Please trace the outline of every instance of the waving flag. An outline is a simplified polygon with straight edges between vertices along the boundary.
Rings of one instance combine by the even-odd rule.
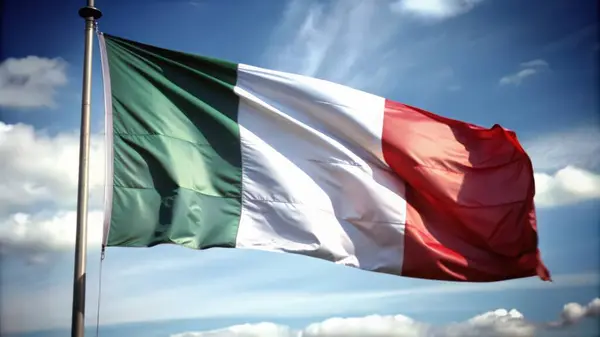
[[[146,247],[171,243],[195,249],[218,247],[246,248],[306,255],[362,269],[418,278],[481,282],[536,276],[549,281],[549,274],[540,259],[533,198],[535,193],[532,164],[513,132],[496,125],[489,129],[446,118],[388,99],[323,80],[169,50],[100,33],[106,101],[108,161],[105,246]]]

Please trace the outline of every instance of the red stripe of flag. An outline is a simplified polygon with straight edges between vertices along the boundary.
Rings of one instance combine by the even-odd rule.
[[[402,272],[404,276],[433,279],[478,282],[496,281],[537,275],[544,280],[550,280],[550,276],[540,257],[534,203],[534,179],[531,161],[519,143],[515,133],[496,125],[489,129],[442,117],[414,107],[386,100],[382,142],[385,161],[406,183],[407,213],[404,262]]]

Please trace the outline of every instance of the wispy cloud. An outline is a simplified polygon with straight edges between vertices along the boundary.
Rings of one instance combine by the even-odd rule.
[[[52,59],[34,56],[29,56],[22,58],[9,58],[0,64],[0,107],[17,108],[31,108],[48,107],[52,108],[56,106],[55,99],[57,88],[64,86],[67,82],[66,70],[67,64],[64,60],[57,58]]]
[[[344,336],[348,337],[391,336],[436,337],[473,337],[477,336],[496,337],[529,337],[553,330],[560,332],[561,328],[578,323],[587,317],[597,319],[600,315],[600,299],[596,298],[584,306],[577,303],[568,303],[564,307],[557,322],[537,323],[529,321],[516,309],[499,309],[481,314],[462,322],[439,326],[417,321],[403,315],[388,316],[372,315],[364,317],[338,318],[331,318],[321,322],[311,324],[301,330],[295,330],[289,327],[266,322],[255,324],[238,325],[223,329],[203,332],[188,332],[174,335],[170,337],[217,337],[234,336],[307,337],[323,337]],[[563,330],[566,334],[570,335],[575,331]]]
[[[596,272],[555,275],[552,283],[542,282],[534,278],[512,280],[499,283],[470,284],[449,282],[419,282],[420,286],[414,285],[371,289],[349,284],[342,288],[337,285],[321,282],[315,288],[314,279],[306,275],[307,267],[298,268],[292,257],[283,254],[223,249],[198,252],[183,248],[158,247],[152,250],[127,251],[127,255],[119,255],[119,249],[109,250],[105,261],[102,302],[102,324],[122,323],[140,321],[202,317],[206,318],[265,317],[296,318],[339,315],[362,315],[366,312],[380,312],[382,308],[409,307],[408,313],[448,309],[442,302],[434,309],[429,308],[433,302],[448,297],[502,292],[509,290],[549,290],[600,285],[600,275]],[[71,284],[67,273],[58,280],[49,280],[54,285],[50,288],[44,287],[28,293],[8,291],[4,299],[3,313],[10,309],[11,330],[26,330],[68,326]],[[98,279],[91,273],[88,284],[90,312],[94,313]],[[329,265],[324,262],[312,265],[310,272],[314,275],[325,273]],[[29,277],[37,277],[39,270],[38,266],[29,268]],[[89,266],[91,272],[97,272],[97,266]],[[230,273],[233,260],[236,273]],[[270,262],[255,263],[262,260]]]
[[[513,84],[516,85],[520,85],[525,78],[532,76],[537,73],[537,70],[529,68],[528,69],[524,69],[519,71],[516,73],[508,75],[505,76],[500,79],[500,84],[503,85]]]
[[[576,48],[582,44],[587,43],[592,44],[597,43],[598,39],[598,35],[600,24],[597,22],[586,26],[576,31],[573,31],[567,34],[543,47],[543,52],[549,53]]]
[[[545,60],[539,59],[535,59],[521,64],[521,67],[528,68],[537,68],[548,67],[549,65]]]
[[[563,168],[570,165],[585,169],[591,170],[600,169],[600,125],[589,125],[541,135],[523,142],[524,146],[532,160],[534,166],[537,171],[548,172]]]
[[[514,73],[503,76],[499,81],[499,85],[514,85],[518,86],[526,79],[547,69],[549,65],[546,61],[539,59],[523,62],[520,66],[522,69]]]
[[[428,97],[435,92],[457,91],[459,81],[453,69],[436,55],[449,39],[443,31],[415,38],[415,26],[403,18],[406,14],[391,10],[390,6],[382,6],[380,2],[355,0],[335,1],[292,0],[288,4],[276,28],[272,33],[261,63],[270,68],[328,80],[359,89],[383,95],[400,91],[415,91]]]
[[[191,6],[197,8],[202,8],[202,7],[207,4],[202,0],[189,0],[188,3]]]
[[[431,296],[454,295],[499,292],[508,290],[553,289],[600,285],[600,274],[592,272],[588,273],[557,275],[551,284],[534,280],[520,280],[491,284],[466,284],[440,283],[432,286],[368,291],[362,290],[345,290],[341,291],[298,289],[269,289],[257,285],[264,282],[264,274],[260,268],[255,271],[242,271],[236,275],[220,279],[216,282],[203,282],[183,287],[153,288],[151,297],[144,293],[129,296],[125,299],[119,300],[104,317],[107,323],[111,323],[157,319],[168,319],[202,317],[222,318],[229,317],[269,317],[298,318],[344,314],[348,315],[379,311],[382,307],[410,304],[410,312],[433,311],[426,304],[431,304]],[[198,306],[193,302],[173,301],[174,298],[181,298],[182,294],[193,294],[198,298],[202,298],[203,306]],[[294,280],[294,276],[284,275],[277,275],[278,283]],[[442,304],[437,310],[446,310]],[[164,303],[159,308],[156,303]],[[230,289],[236,289],[234,294]]]
[[[471,10],[484,0],[397,0],[390,5],[390,8],[394,11],[400,13],[412,15],[421,18],[431,20],[443,20],[463,14]]]
[[[436,282],[436,285],[431,286],[415,287],[409,289],[389,291],[365,292],[354,295],[356,296],[362,296],[363,299],[374,298],[388,298],[396,296],[427,296],[437,294],[481,293],[496,292],[500,292],[508,290],[543,289],[553,289],[575,287],[600,285],[600,274],[596,272],[584,272],[586,273],[565,274],[553,276],[553,282],[549,283],[530,278],[510,280],[499,283],[485,283],[469,284],[446,282]]]
[[[393,47],[390,42],[399,25],[399,21],[388,9],[373,1],[357,1],[353,0],[329,2],[296,0],[290,2],[271,40],[271,46],[264,55],[269,67],[277,69],[325,79],[360,88],[368,87],[385,79],[391,62],[386,62],[393,54]]]

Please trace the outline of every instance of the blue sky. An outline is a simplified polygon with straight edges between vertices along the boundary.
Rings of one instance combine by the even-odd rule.
[[[235,324],[267,320],[300,329],[306,324],[334,317],[401,314],[429,324],[447,324],[500,308],[515,308],[529,320],[543,322],[557,320],[566,303],[575,302],[584,305],[599,296],[600,267],[600,117],[597,90],[599,48],[597,6],[593,1],[550,0],[545,2],[509,0],[424,0],[337,1],[329,0],[268,0],[122,1],[109,0],[96,2],[105,15],[99,22],[100,31],[163,47],[332,80],[450,117],[488,126],[497,123],[516,131],[535,164],[540,248],[555,281],[547,284],[535,278],[488,284],[455,284],[405,278],[367,272],[304,257],[262,252],[218,249],[200,252],[172,246],[163,246],[150,249],[109,249],[103,266],[101,324],[203,318],[203,325],[184,329],[219,328],[210,320]],[[0,258],[0,310],[3,330],[17,332],[69,327],[78,139],[83,41],[83,21],[76,14],[84,1],[64,0],[50,6],[38,0],[27,3],[45,8],[45,16],[31,21],[31,10],[15,0],[5,1],[0,24],[0,156],[12,159],[0,165]],[[93,130],[88,297],[88,324],[95,325],[98,292],[99,240],[103,176],[103,96],[98,48],[95,40],[92,108]]]

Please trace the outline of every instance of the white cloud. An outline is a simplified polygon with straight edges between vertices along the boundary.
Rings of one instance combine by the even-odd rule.
[[[79,135],[75,132],[67,132],[51,135],[44,131],[36,130],[31,125],[17,124],[8,125],[0,122],[0,158],[11,158],[0,163],[0,240],[2,247],[0,254],[9,254],[35,262],[42,262],[48,252],[72,249],[75,238],[76,214],[74,210],[77,196],[79,151]],[[104,155],[103,140],[100,135],[93,135],[91,140],[89,181],[90,185],[89,241],[90,246],[100,242],[102,215],[97,209],[101,206],[104,184]]]
[[[600,316],[600,298],[596,298],[593,300],[587,305],[586,310],[586,315],[589,316],[596,317]]]
[[[390,6],[392,10],[400,13],[404,13],[427,19],[439,20],[454,17],[465,13],[473,9],[477,5],[483,1],[481,0],[398,0],[393,3]]]
[[[535,173],[536,193],[535,201],[537,206],[544,207],[550,207],[570,204],[586,200],[600,198],[600,174],[595,173],[571,166],[568,166],[551,175],[544,173]]]
[[[371,315],[366,317],[354,318],[332,318],[319,323],[314,323],[303,329],[303,331],[297,333],[298,336],[307,337],[340,336],[356,337],[369,336],[404,336],[408,337],[415,336],[423,336],[427,329],[426,325],[417,322],[403,315],[387,316]]]
[[[524,147],[531,159],[536,172],[534,176],[536,184],[536,205],[542,207],[550,207],[571,204],[590,199],[600,198],[600,160],[600,128],[595,124],[539,136],[523,142]],[[528,63],[543,66],[543,61],[535,60]]]
[[[533,139],[523,142],[524,147],[531,158],[536,171],[553,171],[571,165],[585,169],[600,169],[600,125],[588,125],[584,126],[539,136]]]
[[[237,336],[252,337],[325,337],[344,336],[348,337],[391,336],[438,337],[474,337],[478,336],[495,337],[525,337],[534,336],[543,331],[557,330],[578,322],[585,317],[597,318],[600,299],[596,298],[585,307],[575,303],[565,305],[559,321],[542,324],[537,324],[529,321],[516,309],[509,310],[499,309],[482,314],[460,323],[455,323],[444,326],[436,326],[416,321],[403,315],[389,316],[372,315],[358,318],[332,318],[319,323],[314,323],[301,330],[294,330],[288,327],[271,323],[248,324],[233,326],[229,328],[204,332],[188,332],[171,336],[174,337],[233,337]]]
[[[469,337],[488,336],[492,337],[497,336],[507,337],[512,336],[518,337],[533,336],[536,329],[534,325],[525,321],[524,317],[520,312],[515,309],[508,310],[504,309],[498,309],[474,317],[463,323],[455,324],[439,329],[438,336],[455,337]]]
[[[63,250],[72,250],[75,242],[76,218],[76,211],[60,211],[58,212],[41,213],[35,214],[17,213],[13,214],[4,220],[0,220],[0,242],[2,242],[2,251],[0,253],[10,253],[12,249],[17,250],[21,253],[25,252],[29,252],[34,259],[42,258],[42,254],[48,251]],[[103,214],[101,211],[91,211],[88,215],[88,245],[91,247],[99,247],[101,241]]]
[[[551,322],[548,326],[566,326],[575,324],[579,322],[583,319],[587,317],[595,318],[600,317],[600,298],[596,298],[585,306],[583,306],[578,303],[573,302],[565,304],[562,311],[560,315],[560,319],[556,322]]]
[[[35,130],[32,126],[21,124],[8,125],[0,122],[0,158],[11,158],[0,163],[0,219],[9,212],[13,213],[41,203],[47,203],[59,206],[74,206],[76,202],[76,194],[78,182],[79,144],[79,136],[77,132],[62,133],[51,135],[39,130]],[[91,140],[90,157],[90,195],[93,207],[99,205],[103,195],[104,173],[104,157],[103,138],[99,135],[93,135]]]
[[[0,106],[15,108],[55,107],[56,88],[63,86],[67,83],[66,69],[67,65],[62,59],[58,58],[52,59],[34,56],[27,57],[18,59],[14,58],[9,58],[0,64]]]
[[[518,86],[527,78],[539,73],[547,69],[549,65],[545,60],[537,59],[521,63],[520,66],[523,69],[511,74],[502,77],[499,81],[499,85],[514,85]]]

